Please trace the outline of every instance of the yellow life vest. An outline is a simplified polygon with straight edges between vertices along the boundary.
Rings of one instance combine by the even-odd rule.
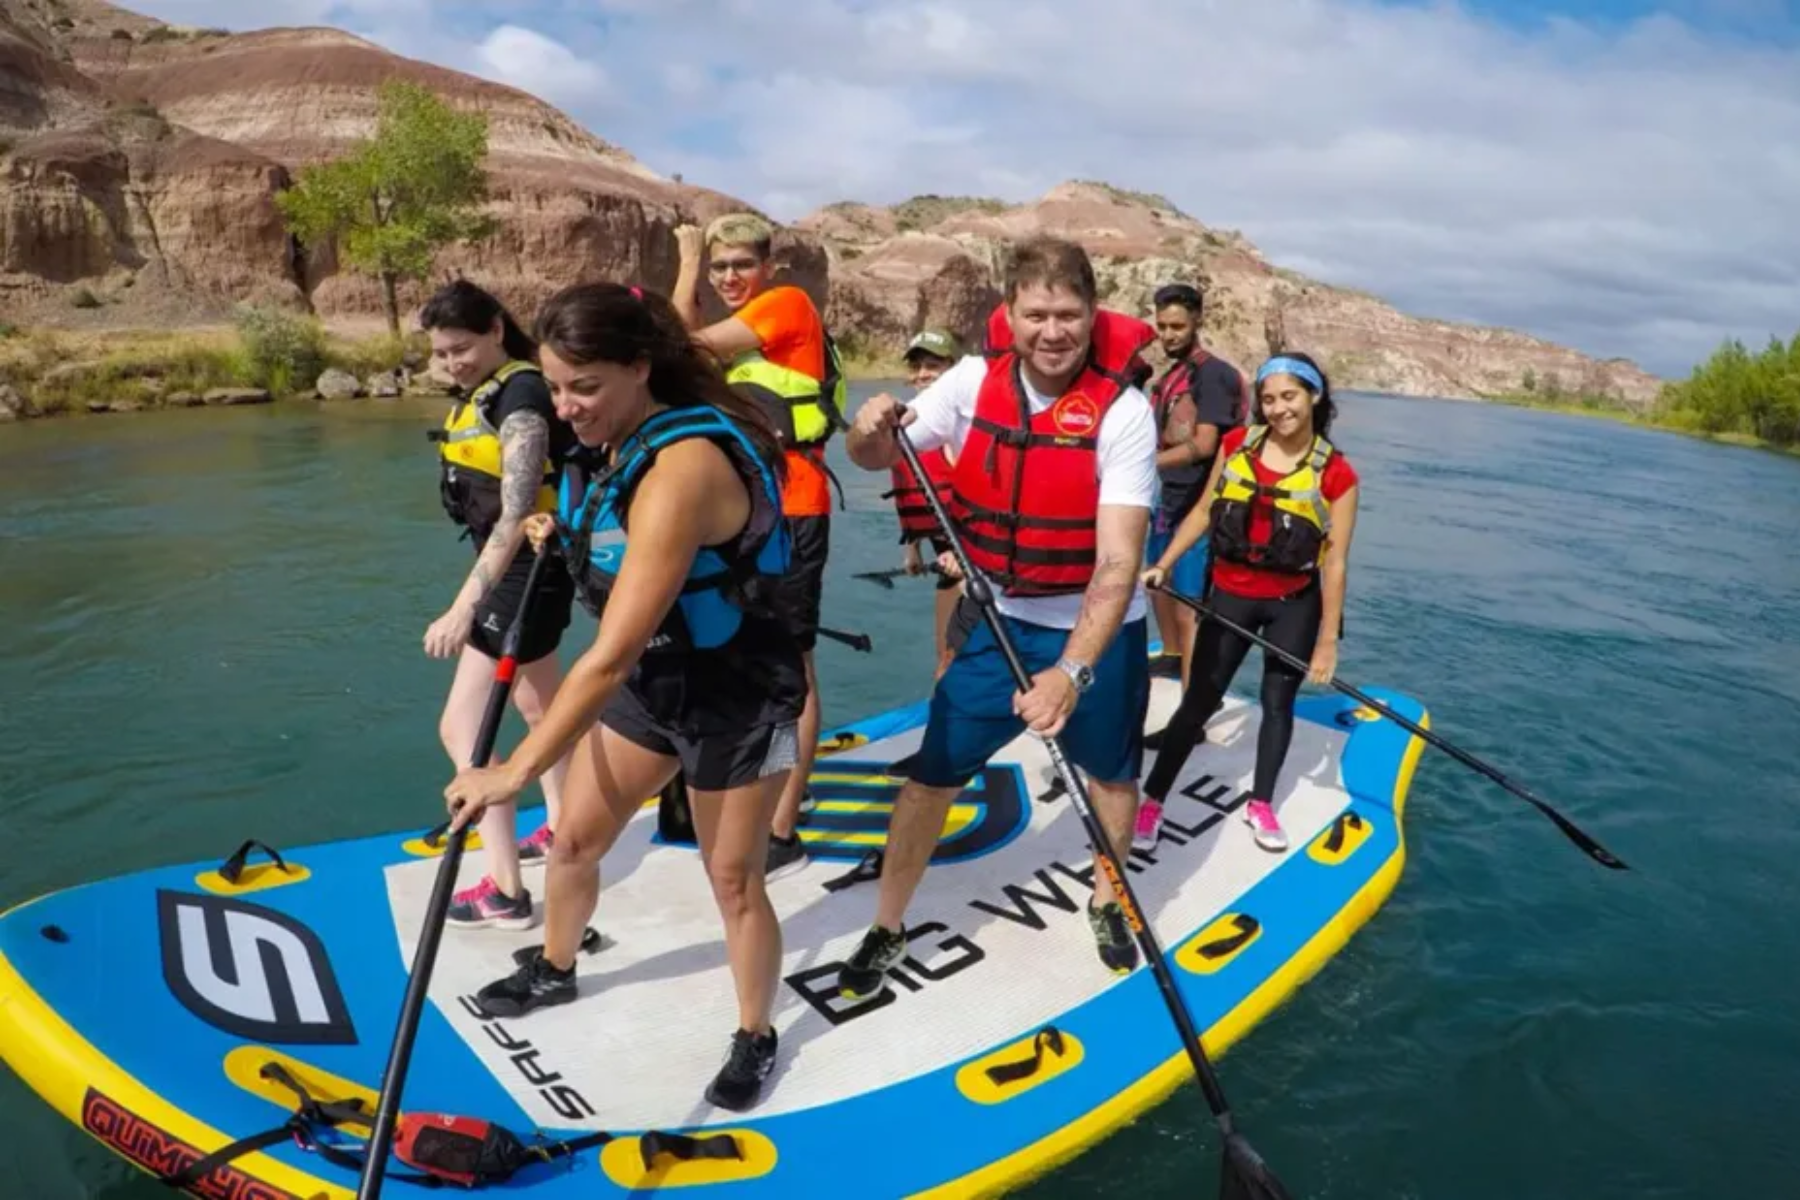
[[[1253,459],[1268,433],[1267,426],[1251,426],[1243,444],[1223,465],[1211,504],[1210,540],[1213,557],[1256,568],[1287,573],[1304,573],[1316,570],[1330,532],[1330,510],[1322,491],[1325,468],[1336,450],[1324,437],[1315,436],[1308,455],[1274,485],[1258,482]],[[1271,524],[1267,537],[1253,541],[1250,535],[1251,514],[1257,507],[1265,508]]]
[[[440,444],[440,491],[446,512],[456,523],[466,525],[479,536],[485,536],[498,521],[502,508],[500,490],[503,457],[497,429],[488,415],[491,404],[508,381],[522,373],[540,373],[536,364],[510,359],[448,413],[441,430],[432,431],[432,439]],[[559,471],[547,456],[543,478],[534,506],[536,512],[556,511]]]

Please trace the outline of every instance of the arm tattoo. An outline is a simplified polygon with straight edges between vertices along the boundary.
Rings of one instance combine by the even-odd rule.
[[[501,514],[473,570],[473,577],[479,589],[476,602],[486,597],[508,568],[516,547],[513,542],[523,520],[533,510],[543,475],[543,465],[548,445],[548,425],[540,414],[526,409],[510,414],[503,422],[498,432],[502,455]]]
[[[509,415],[498,430],[502,453],[502,523],[518,522],[531,512],[542,481],[544,460],[548,449],[548,426],[540,414],[527,410],[522,410]]]

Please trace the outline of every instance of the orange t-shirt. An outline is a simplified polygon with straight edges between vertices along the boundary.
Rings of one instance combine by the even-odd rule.
[[[823,381],[826,361],[823,325],[817,310],[807,293],[795,286],[785,285],[772,288],[754,297],[733,314],[759,337],[763,356],[772,363]],[[822,448],[803,451],[790,449],[786,454],[787,477],[782,496],[784,514],[791,516],[822,516],[830,513],[830,485],[823,466]]]

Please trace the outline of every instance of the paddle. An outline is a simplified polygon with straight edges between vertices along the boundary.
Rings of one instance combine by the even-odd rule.
[[[940,564],[934,563],[925,564],[918,572],[903,567],[880,571],[867,572],[854,574],[853,578],[869,581],[890,590],[894,588],[893,580],[901,577],[930,574],[941,575],[946,574]]]
[[[395,1130],[403,1086],[453,890],[468,833],[467,825],[451,836],[443,854],[428,904],[383,1078],[366,1159],[359,1182],[357,1200],[376,1200],[382,1191],[383,1169]],[[516,671],[516,657],[525,620],[545,565],[554,556],[548,550],[536,553],[518,607],[503,637],[502,649],[470,763],[474,768],[488,765]]]
[[[818,635],[847,645],[860,652],[871,653],[873,648],[872,641],[867,634],[847,632],[820,626],[816,630]]]
[[[1332,687],[1362,703],[1533,805],[1555,823],[1570,840],[1601,865],[1617,870],[1629,869],[1626,865],[1547,803],[1488,764],[1398,714],[1392,709],[1334,676],[1329,682]],[[1227,629],[1255,643],[1296,669],[1305,672],[1310,668],[1306,662],[1219,614],[1199,600],[1166,587],[1154,588],[1208,620],[1216,621]]]
[[[1226,1200],[1287,1200],[1289,1194],[1235,1126],[1235,1119],[1203,1049],[1201,1039],[1157,941],[1129,885],[1123,864],[1095,813],[1086,786],[1065,757],[1059,739],[1044,738],[1055,769],[1072,795],[1073,803],[1156,982],[1223,1137],[1222,1176],[1219,1195]],[[925,489],[925,494],[960,566],[967,596],[978,604],[1021,692],[1031,690],[1031,680],[1007,632],[990,585],[969,559],[961,536],[934,489]],[[917,479],[928,477],[905,430],[897,430],[899,448]]]

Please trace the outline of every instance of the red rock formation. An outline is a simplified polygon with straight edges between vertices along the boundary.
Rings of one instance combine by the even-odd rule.
[[[1151,295],[1162,282],[1183,281],[1201,285],[1207,300],[1203,333],[1210,348],[1241,367],[1251,367],[1268,353],[1271,333],[1321,359],[1341,387],[1470,399],[1522,390],[1528,381],[1614,398],[1635,408],[1649,405],[1662,382],[1625,360],[1598,361],[1564,347],[1511,331],[1409,317],[1365,293],[1332,287],[1273,266],[1239,233],[1208,228],[1161,199],[1091,183],[1063,183],[1033,204],[1006,206],[990,201],[922,197],[888,210],[850,204],[830,205],[797,224],[825,239],[833,255],[833,314],[865,335],[864,350],[895,353],[926,319],[951,325],[965,337],[977,332],[994,296],[1007,243],[1043,232],[1076,240],[1092,254],[1104,303],[1147,316]]]
[[[222,255],[187,260],[169,276],[204,302],[187,316],[218,316],[224,302],[292,280],[287,290],[326,317],[379,315],[379,285],[339,268],[330,246],[308,248],[296,270],[289,238],[268,223],[274,192],[305,164],[329,157],[375,128],[378,84],[389,77],[416,80],[457,106],[483,111],[489,122],[490,211],[498,218],[498,233],[477,246],[446,248],[435,263],[438,278],[462,273],[491,287],[519,313],[529,313],[559,285],[598,278],[630,279],[666,289],[675,282],[675,226],[748,206],[719,192],[669,181],[586,131],[555,109],[516,89],[400,57],[335,29],[283,29],[236,35],[180,30],[92,0],[81,0],[79,18],[53,36],[81,72],[52,58],[39,74],[58,72],[87,89],[96,107],[160,115],[186,147],[196,136],[221,156],[233,146],[240,167],[259,166],[266,178],[259,196],[246,195],[242,178],[218,187],[211,202],[196,193],[188,220],[210,228]],[[116,152],[83,133],[80,143],[58,143],[53,171],[24,142],[0,173],[0,290],[38,301],[38,317],[70,316],[58,285],[80,277],[106,286],[121,319],[142,308],[132,270],[158,259],[145,225],[105,218],[106,204],[82,205],[72,179],[118,176]],[[827,301],[827,256],[817,240],[783,229],[775,248],[789,275],[823,304]],[[75,0],[0,0],[0,14],[43,5],[75,7]],[[403,305],[417,305],[429,287],[413,283],[400,292]],[[77,163],[77,144],[88,148],[93,160]]]

